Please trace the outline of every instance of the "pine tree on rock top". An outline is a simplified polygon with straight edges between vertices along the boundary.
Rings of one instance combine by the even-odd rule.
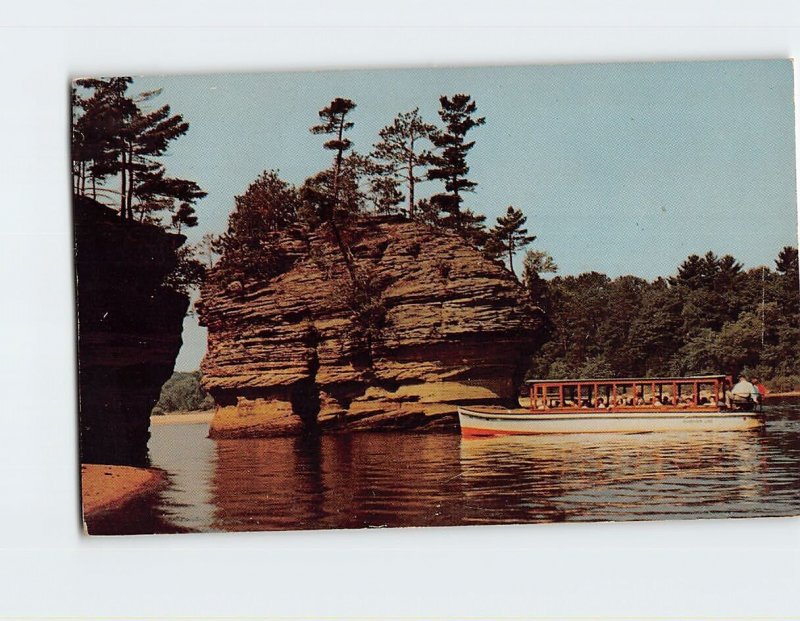
[[[420,148],[422,141],[429,140],[436,130],[435,126],[424,122],[419,113],[420,109],[416,108],[408,112],[398,114],[391,125],[385,126],[379,133],[381,140],[375,144],[372,156],[383,164],[382,177],[394,180],[398,185],[402,183],[407,188],[409,217],[414,218],[416,203],[415,192],[416,184],[426,180],[427,176],[419,173],[419,169],[424,170],[431,160],[431,152]],[[392,189],[389,194],[392,201],[400,190],[385,181],[374,183],[379,188]]]
[[[336,219],[337,212],[340,208],[340,202],[344,153],[352,147],[352,142],[344,136],[344,132],[352,128],[354,124],[347,120],[347,116],[357,105],[349,99],[335,98],[328,106],[319,111],[319,117],[323,122],[310,128],[311,133],[319,135],[328,135],[333,137],[322,144],[324,148],[335,152],[333,171],[328,200],[324,200],[321,205],[323,211],[320,215],[322,221],[330,224],[331,228],[352,282],[356,283],[357,279],[354,263],[354,257],[342,238]]]
[[[347,120],[347,116],[357,105],[350,99],[336,98],[326,107],[319,111],[319,117],[324,122],[314,126],[309,130],[314,134],[321,135],[329,135],[333,137],[322,144],[324,148],[335,152],[333,171],[333,177],[331,184],[331,198],[330,213],[321,214],[323,221],[335,222],[334,214],[339,205],[343,155],[352,147],[352,142],[343,134],[354,126],[353,122]]]
[[[431,159],[432,166],[428,171],[428,179],[441,180],[445,183],[445,192],[433,195],[430,199],[430,204],[439,212],[445,214],[440,219],[440,226],[453,229],[473,243],[480,245],[486,241],[484,226],[485,216],[476,213],[462,206],[464,192],[474,192],[477,183],[467,178],[470,169],[466,162],[466,156],[475,143],[466,141],[466,136],[469,131],[485,123],[484,117],[475,117],[477,106],[470,96],[465,94],[456,94],[452,98],[441,96],[439,115],[446,128],[431,135],[431,140],[436,148],[436,152]]]
[[[516,278],[516,275],[513,264],[514,255],[525,246],[535,240],[536,236],[528,235],[528,231],[524,226],[527,219],[521,211],[509,206],[505,215],[497,218],[497,223],[489,233],[485,251],[488,255],[498,258],[503,255],[507,256],[509,268]]]

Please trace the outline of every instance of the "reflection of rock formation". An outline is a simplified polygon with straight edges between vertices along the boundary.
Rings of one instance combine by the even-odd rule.
[[[396,526],[449,525],[463,523],[464,504],[458,500],[461,490],[458,456],[458,435],[440,433],[410,434],[361,434],[307,435],[246,440],[218,439],[211,499],[217,510],[213,530],[270,530]]]
[[[539,321],[520,306],[521,288],[509,273],[452,234],[436,231],[412,222],[383,219],[362,225],[362,229],[349,231],[358,270],[368,284],[368,293],[359,299],[344,271],[339,253],[323,230],[304,240],[301,234],[285,234],[279,243],[292,266],[268,281],[232,281],[217,274],[204,288],[198,310],[209,331],[209,351],[203,363],[204,383],[219,405],[211,430],[215,437],[261,436],[294,433],[309,427],[359,429],[406,428],[453,422],[455,403],[480,403],[512,398],[526,354],[534,349]]]
[[[142,465],[146,463],[150,411],[157,401],[162,384],[170,377],[181,343],[182,321],[188,306],[188,297],[161,286],[165,277],[176,265],[176,250],[185,240],[182,236],[167,233],[155,226],[122,221],[109,209],[88,199],[76,199],[74,207],[77,285],[81,461],[91,463]]]

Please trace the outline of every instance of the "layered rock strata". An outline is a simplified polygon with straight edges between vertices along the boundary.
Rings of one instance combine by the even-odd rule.
[[[81,461],[87,463],[146,465],[150,412],[158,399],[161,387],[171,374],[181,345],[182,322],[189,304],[188,297],[164,286],[165,278],[177,265],[176,249],[186,240],[183,236],[167,233],[156,226],[121,221],[112,210],[89,199],[76,198],[74,208],[78,325],[78,354]]]
[[[541,319],[537,311],[525,308],[519,284],[502,265],[488,260],[457,236],[405,220],[377,219],[347,230],[357,278],[354,284],[330,232],[324,228],[310,235],[293,230],[276,240],[286,265],[281,273],[268,278],[235,278],[222,264],[205,284],[198,307],[202,323],[208,327],[208,352],[202,364],[204,384],[219,405],[210,429],[212,437],[239,437],[293,434],[309,430],[351,430],[412,428],[454,424],[456,404],[512,402],[528,354],[535,348]]]

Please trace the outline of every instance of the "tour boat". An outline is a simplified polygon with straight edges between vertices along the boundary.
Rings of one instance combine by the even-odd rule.
[[[752,402],[726,407],[725,387],[730,385],[730,378],[721,375],[686,377],[551,380],[534,380],[528,382],[530,389],[530,407],[526,409],[510,409],[494,406],[458,407],[461,434],[465,436],[486,436],[528,434],[588,433],[612,432],[627,433],[686,430],[709,430],[724,431],[749,429],[763,425],[763,416]]]

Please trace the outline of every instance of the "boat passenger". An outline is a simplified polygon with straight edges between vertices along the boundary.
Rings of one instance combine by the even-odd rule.
[[[600,409],[605,409],[606,407],[603,398],[598,398],[596,407]]]
[[[751,382],[754,386],[756,390],[754,394],[754,398],[758,404],[762,404],[767,391],[763,383],[761,383],[759,379],[754,377]]]
[[[639,395],[638,394],[633,404],[637,406],[641,406],[645,405],[645,400]]]

